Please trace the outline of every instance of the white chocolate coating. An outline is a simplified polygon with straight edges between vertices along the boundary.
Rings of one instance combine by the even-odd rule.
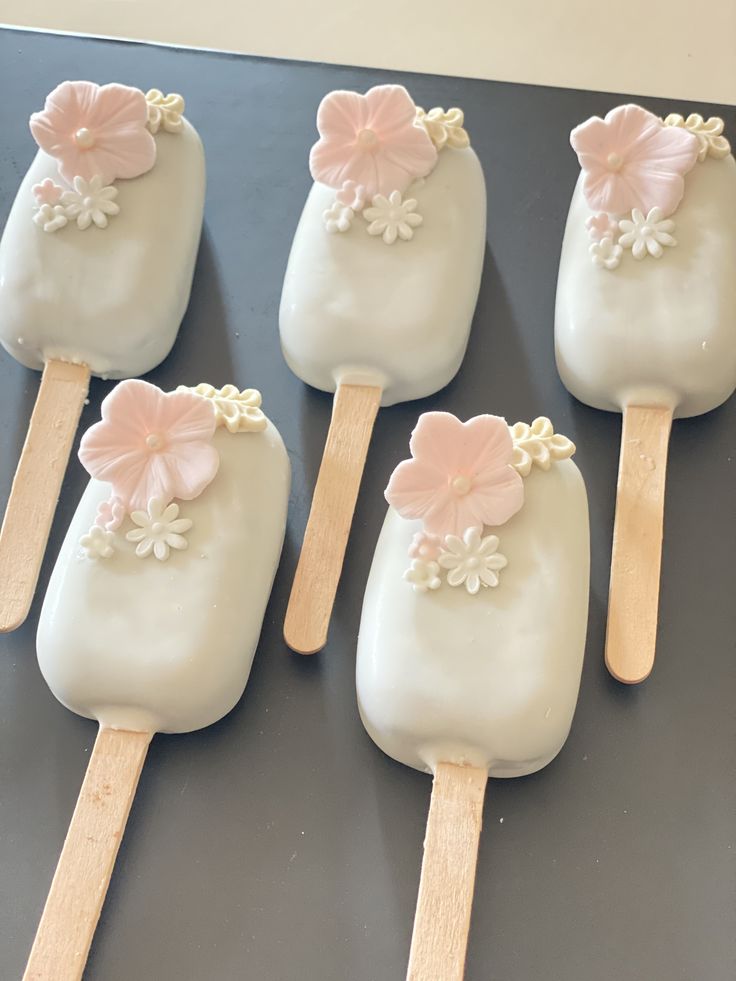
[[[500,551],[509,559],[498,586],[470,596],[464,588],[444,585],[434,592],[416,593],[400,578],[408,564],[407,549],[421,522],[403,520],[390,508],[380,534],[364,599],[357,654],[357,692],[361,718],[370,736],[383,751],[401,763],[429,772],[441,761],[489,767],[491,777],[511,777],[532,773],[549,763],[567,739],[578,694],[586,636],[589,582],[589,538],[587,500],[583,479],[571,459],[555,463],[547,473],[535,468],[525,481],[525,506],[494,533],[500,537]]]
[[[172,551],[167,561],[134,556],[135,545],[123,540],[111,559],[87,559],[78,542],[94,521],[98,504],[109,496],[109,486],[92,479],[76,511],[58,557],[41,612],[37,642],[40,670],[56,697],[70,710],[111,727],[146,731],[185,732],[208,726],[229,712],[242,695],[249,674],[283,541],[290,482],[289,460],[277,430],[271,424],[261,433],[230,434],[224,429],[217,430],[213,442],[221,457],[217,476],[198,498],[181,504],[181,516],[193,520],[186,551]],[[122,530],[133,526],[128,518]]]
[[[589,254],[590,239],[584,223],[591,212],[581,192],[582,176],[572,197],[560,261],[555,318],[556,360],[563,383],[576,398],[598,409],[621,411],[625,405],[659,405],[673,407],[676,417],[687,417],[710,411],[728,398],[736,386],[736,163],[732,155],[722,160],[707,158],[685,177],[685,196],[674,214],[676,246],[666,249],[662,258],[637,261],[626,251],[618,268],[611,271],[594,267]]]
[[[55,160],[39,149],[19,189],[0,243],[0,343],[19,362],[30,368],[41,369],[49,358],[87,363],[94,375],[118,379],[141,375],[155,368],[170,352],[188,303],[202,223],[205,188],[205,165],[202,144],[194,128],[185,120],[179,135],[160,131],[156,138],[157,158],[153,169],[136,179],[116,181],[120,211],[103,230],[94,226],[82,231],[72,224],[54,233],[45,232],[33,222],[33,185],[49,177],[60,183]]]
[[[485,247],[486,197],[482,169],[473,149],[443,149],[433,172],[422,182],[412,185],[403,196],[416,198],[423,222],[409,242],[398,241],[390,247],[367,233],[365,220],[357,214],[348,233],[328,234],[321,217],[334,201],[335,191],[317,182],[310,190],[293,242],[283,287],[279,317],[282,349],[289,367],[308,385],[333,393],[339,381],[378,385],[384,389],[382,405],[429,396],[451,382],[464,357],[479,289]]]

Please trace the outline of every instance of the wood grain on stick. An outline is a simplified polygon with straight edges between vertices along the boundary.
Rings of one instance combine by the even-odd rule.
[[[440,762],[435,772],[424,847],[424,852],[407,977],[407,981],[459,981],[463,978],[470,921],[487,773],[486,769]]]
[[[331,421],[285,619],[284,636],[289,647],[303,654],[311,654],[321,649],[326,642],[330,619],[375,418],[381,401],[382,389],[377,386],[338,385],[334,401]]]
[[[90,372],[88,366],[52,360],[46,363],[24,445],[13,482],[0,534],[0,632],[10,631],[21,625],[27,617],[33,597],[61,487],[82,409],[88,391]]]
[[[605,659],[610,673],[621,682],[633,685],[644,680],[651,672],[655,658],[668,446],[672,420],[672,410],[664,407],[629,406],[624,408],[611,565]]]
[[[91,943],[100,914],[152,734],[100,728],[96,740],[30,955],[23,981],[79,981],[82,977]]]

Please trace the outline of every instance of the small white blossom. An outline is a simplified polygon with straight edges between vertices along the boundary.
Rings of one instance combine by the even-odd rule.
[[[86,229],[93,223],[100,228],[105,228],[108,223],[108,215],[117,215],[120,210],[119,206],[114,200],[118,193],[117,188],[111,186],[103,186],[101,175],[95,175],[88,182],[80,176],[75,177],[73,183],[74,189],[64,193],[61,200],[68,218],[76,219],[79,229]]]
[[[183,533],[191,529],[193,522],[189,519],[178,519],[179,506],[173,502],[166,507],[160,499],[152,498],[149,502],[147,511],[134,511],[131,515],[132,520],[139,527],[127,533],[126,537],[128,541],[137,542],[136,555],[143,559],[153,553],[156,558],[163,561],[169,558],[170,548],[181,550],[187,548],[188,543]]]
[[[422,593],[439,588],[441,584],[439,573],[440,568],[437,562],[433,561],[426,561],[416,558],[412,560],[410,568],[405,571],[403,575],[404,580],[408,582],[412,585],[415,592]]]
[[[87,557],[94,559],[106,559],[111,557],[115,551],[114,546],[114,533],[96,525],[91,527],[89,532],[81,537],[79,545],[85,550]]]
[[[65,208],[61,205],[42,204],[35,213],[33,217],[34,222],[46,232],[51,233],[56,231],[64,227],[68,221]]]
[[[620,246],[627,248],[631,247],[634,258],[640,260],[648,254],[656,258],[660,258],[663,253],[663,246],[672,247],[678,243],[670,233],[675,229],[675,222],[670,219],[662,219],[662,210],[658,207],[653,207],[645,217],[639,209],[633,209],[631,220],[626,219],[619,221],[619,227],[622,233],[619,239]]]
[[[350,209],[354,212],[360,212],[364,208],[366,200],[366,187],[351,180],[346,180],[336,195],[336,201],[340,204]]]
[[[592,242],[589,247],[589,251],[594,265],[600,268],[611,270],[617,268],[620,262],[623,250],[620,244],[615,243],[610,236],[606,236],[598,242]]]
[[[492,535],[482,538],[480,527],[470,527],[465,532],[462,539],[454,535],[446,535],[445,540],[445,549],[439,557],[439,566],[448,570],[447,581],[450,586],[464,585],[469,594],[476,594],[481,587],[496,587],[499,581],[498,571],[507,565],[506,557],[497,552],[499,541],[498,536]]]
[[[381,235],[385,243],[391,245],[399,238],[409,241],[413,236],[415,228],[422,224],[423,219],[421,215],[416,212],[417,204],[416,199],[409,199],[402,201],[400,192],[396,190],[391,192],[388,198],[380,194],[375,195],[372,200],[372,207],[363,210],[363,217],[370,223],[367,230],[370,235]]]
[[[350,229],[354,213],[352,209],[343,205],[338,201],[334,201],[330,208],[323,212],[323,219],[326,231],[331,234],[339,232],[345,232]]]

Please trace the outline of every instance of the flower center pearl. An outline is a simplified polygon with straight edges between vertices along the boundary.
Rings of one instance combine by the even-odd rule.
[[[378,138],[375,132],[370,129],[363,129],[358,132],[357,139],[358,144],[363,148],[369,150],[375,148],[378,143]]]
[[[156,450],[161,448],[163,441],[160,435],[156,433],[151,433],[146,437],[145,442],[147,447],[152,450]]]
[[[460,496],[464,496],[471,490],[472,484],[471,478],[466,475],[461,474],[454,477],[451,482],[451,485],[456,494]]]
[[[84,127],[77,130],[74,136],[75,144],[81,149],[90,149],[95,143],[95,138],[93,133],[87,128]]]
[[[607,158],[607,162],[608,168],[612,171],[619,171],[623,164],[623,158],[619,154],[615,153],[610,153]]]
[[[159,535],[165,530],[165,525],[161,522],[154,522],[151,527],[152,534]]]
[[[466,564],[469,569],[475,569],[479,567],[480,563],[479,559],[474,556],[466,559]]]

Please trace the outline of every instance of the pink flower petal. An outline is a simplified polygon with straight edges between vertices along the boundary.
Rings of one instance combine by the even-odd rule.
[[[212,440],[216,427],[216,416],[211,402],[191,392],[183,391],[177,391],[164,394],[157,407],[156,425],[168,433],[168,443],[173,444]]]
[[[163,454],[168,469],[170,480],[169,486],[174,490],[172,496],[181,500],[191,500],[198,497],[215,476],[219,467],[219,455],[215,448],[206,442],[198,441],[176,443],[175,452]]]
[[[377,129],[382,136],[388,136],[396,132],[400,133],[414,124],[416,117],[416,107],[411,97],[405,87],[398,85],[383,85],[373,87],[365,94],[364,98],[368,108],[371,128]],[[415,127],[420,132],[426,134],[424,128]]]
[[[389,504],[403,517],[408,519],[422,518],[431,513],[445,508],[451,497],[446,476],[433,467],[414,459],[403,461],[398,465],[392,474],[385,492],[385,497]]]
[[[505,466],[494,470],[490,470],[478,477],[474,485],[472,494],[468,494],[469,505],[473,512],[476,524],[496,526],[506,523],[523,505],[524,499],[523,479],[512,466]]]
[[[409,446],[411,454],[415,459],[432,468],[446,480],[451,473],[455,473],[460,469],[462,457],[462,443],[466,431],[463,423],[451,413],[435,411],[424,413],[420,416],[410,438]]]
[[[329,93],[322,99],[317,112],[317,127],[321,136],[326,139],[334,139],[344,142],[352,141],[360,130],[367,127],[368,115],[368,104],[365,96],[351,91],[341,90],[336,90]]]

